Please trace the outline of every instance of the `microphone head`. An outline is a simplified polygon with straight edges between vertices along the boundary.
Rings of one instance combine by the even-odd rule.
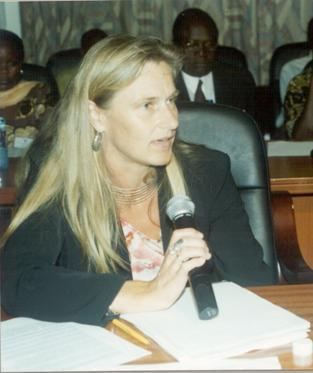
[[[167,214],[171,221],[174,221],[181,216],[186,215],[194,216],[195,206],[194,204],[188,196],[184,195],[176,195],[169,200],[167,204],[166,211]]]

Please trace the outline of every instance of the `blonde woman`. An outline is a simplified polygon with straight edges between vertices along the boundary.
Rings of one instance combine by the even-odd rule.
[[[5,244],[2,254],[2,305],[8,314],[55,321],[73,321],[100,325],[104,325],[117,313],[160,310],[170,307],[177,299],[185,288],[190,270],[203,265],[208,259],[213,258],[214,271],[222,279],[232,280],[243,285],[267,284],[271,282],[270,270],[262,259],[262,250],[252,235],[246,214],[231,175],[228,157],[221,152],[177,143],[178,114],[175,104],[177,94],[174,79],[181,66],[180,56],[169,46],[156,39],[142,39],[129,36],[114,36],[97,43],[86,55],[78,73],[50,120],[57,130],[49,154],[42,163],[36,180],[16,214],[5,236]],[[174,230],[165,214],[165,205],[172,194],[188,193],[196,206],[195,219],[199,230],[191,228]],[[178,253],[172,249],[178,241],[182,244]]]

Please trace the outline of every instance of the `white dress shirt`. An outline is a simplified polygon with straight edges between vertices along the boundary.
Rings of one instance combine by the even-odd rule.
[[[199,80],[201,79],[203,83],[202,86],[202,90],[207,100],[214,103],[216,102],[215,95],[214,85],[213,80],[213,73],[211,72],[208,74],[204,76],[200,77],[195,77],[188,74],[184,72],[182,72],[182,74],[187,90],[189,97],[191,101],[194,101],[195,95]]]

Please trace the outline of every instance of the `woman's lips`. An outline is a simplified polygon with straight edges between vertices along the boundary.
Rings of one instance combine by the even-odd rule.
[[[152,144],[158,147],[158,148],[165,149],[169,149],[172,145],[174,140],[174,136],[170,136],[172,137],[166,137],[158,139],[152,141]]]

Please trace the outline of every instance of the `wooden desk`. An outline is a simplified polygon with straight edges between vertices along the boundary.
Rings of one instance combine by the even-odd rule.
[[[251,288],[250,290],[275,304],[287,309],[311,322],[311,330],[310,337],[313,341],[313,333],[312,329],[313,325],[313,284],[307,284],[303,285],[284,285],[264,287],[259,287]],[[148,338],[151,342],[151,345],[147,346],[142,345],[121,331],[110,324],[107,328],[116,334],[140,346],[150,350],[153,354],[135,361],[132,363],[139,364],[149,364],[174,361],[176,360],[163,350],[154,342]],[[278,356],[283,369],[295,369],[300,370],[299,366],[295,366],[293,363],[290,344],[279,348],[251,352],[241,356],[249,358],[260,357]],[[313,370],[313,364],[304,369]]]
[[[305,284],[301,285],[282,285],[250,288],[254,293],[270,301],[275,304],[284,308],[309,321],[311,325],[310,337],[313,341],[313,284]],[[151,342],[149,346],[144,346],[134,339],[110,323],[106,328],[115,334],[139,346],[150,350],[152,354],[148,356],[132,362],[135,364],[149,364],[176,361],[173,357],[160,348],[153,340],[146,336]],[[296,366],[293,363],[290,344],[279,348],[249,352],[241,357],[261,357],[278,356],[283,369],[300,369]],[[1,319],[4,320],[11,318],[1,310]],[[313,364],[304,369],[313,370]]]
[[[272,192],[287,192],[291,195],[294,212],[297,238],[301,252],[305,260],[310,267],[313,268],[313,181],[313,161],[312,157],[269,157],[269,161],[270,183]]]
[[[274,191],[287,191],[293,195],[313,195],[313,159],[310,157],[269,157],[269,166],[271,190]]]

